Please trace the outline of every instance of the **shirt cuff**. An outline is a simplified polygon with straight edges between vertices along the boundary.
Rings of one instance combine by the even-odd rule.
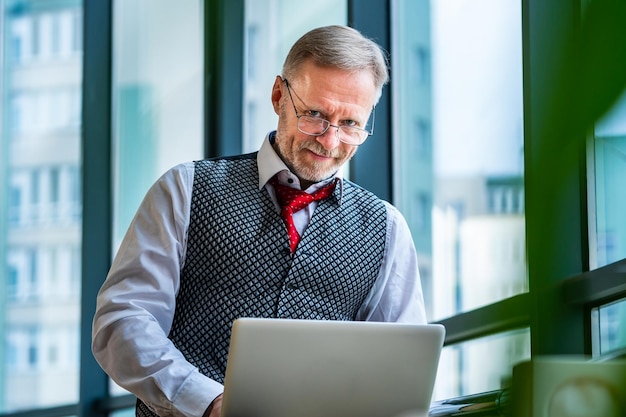
[[[182,414],[189,417],[193,417],[202,416],[213,400],[224,391],[223,385],[203,375],[198,372],[194,372],[185,382],[180,389],[178,394],[173,402],[174,407]]]

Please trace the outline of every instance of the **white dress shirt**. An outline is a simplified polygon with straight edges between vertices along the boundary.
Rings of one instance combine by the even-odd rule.
[[[190,162],[178,165],[167,172],[153,185],[146,195],[129,227],[98,296],[95,316],[93,322],[92,347],[95,358],[114,381],[136,395],[161,416],[201,416],[213,399],[223,391],[223,386],[200,373],[167,338],[175,311],[175,299],[180,286],[180,274],[184,265],[194,173],[194,164]],[[415,249],[410,232],[405,220],[396,208],[385,202],[387,213],[386,243],[383,263],[375,284],[357,314],[357,320],[427,323]],[[299,179],[290,172],[271,146],[268,134],[257,156],[259,171],[259,188],[266,187],[279,212],[281,212],[269,179],[277,173],[280,182],[299,188]],[[316,208],[316,202],[294,214],[294,223],[301,234]],[[312,192],[324,184],[314,184],[305,191]]]

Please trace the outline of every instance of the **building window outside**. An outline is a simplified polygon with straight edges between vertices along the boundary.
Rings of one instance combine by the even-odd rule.
[[[71,15],[71,51],[74,53],[81,53],[83,45],[82,44],[82,27],[83,23],[82,18],[82,11],[74,9],[70,11]]]
[[[419,45],[415,47],[415,63],[416,81],[418,84],[427,85],[431,82],[431,77],[430,73],[431,69],[431,63],[429,47],[426,46]]]
[[[10,112],[9,121],[10,125],[9,127],[14,134],[20,133],[24,128],[25,124],[24,117],[24,106],[26,105],[24,95],[14,95],[8,99],[9,103],[9,114]],[[13,139],[17,141],[17,138]]]
[[[432,159],[432,143],[431,145],[432,137],[430,121],[422,118],[418,118],[415,123],[415,135],[414,146],[415,150],[412,154],[414,155],[415,159],[420,161],[423,160],[428,161]]]
[[[9,39],[9,44],[11,51],[6,57],[9,63],[16,65],[22,62],[26,59],[28,52],[27,48],[30,43],[30,35],[32,32],[31,27],[32,21],[27,18],[22,18],[16,17],[11,25]]]
[[[430,200],[430,195],[423,193],[419,193],[415,196],[415,200],[410,208],[412,211],[408,217],[412,220],[410,227],[413,232],[425,232],[429,226],[430,228],[430,218],[432,202]]]

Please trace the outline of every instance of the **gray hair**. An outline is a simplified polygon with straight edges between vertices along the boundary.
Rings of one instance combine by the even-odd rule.
[[[301,64],[308,59],[312,59],[315,64],[327,67],[332,67],[348,71],[370,70],[375,84],[380,96],[383,87],[389,80],[388,60],[386,52],[374,41],[364,36],[357,30],[347,26],[332,25],[314,29],[303,35],[291,48],[284,63],[282,71],[283,77],[289,80],[295,77]]]

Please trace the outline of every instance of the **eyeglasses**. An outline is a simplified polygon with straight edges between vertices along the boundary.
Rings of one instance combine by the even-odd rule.
[[[372,121],[370,131],[358,127],[346,125],[333,125],[326,119],[319,117],[299,114],[294,102],[289,83],[287,79],[283,78],[297,118],[297,127],[300,132],[308,135],[317,136],[324,135],[330,127],[336,128],[336,135],[339,140],[344,143],[355,146],[361,145],[365,141],[367,137],[373,134],[374,126],[374,108],[372,108]],[[298,95],[294,92],[296,96]]]

